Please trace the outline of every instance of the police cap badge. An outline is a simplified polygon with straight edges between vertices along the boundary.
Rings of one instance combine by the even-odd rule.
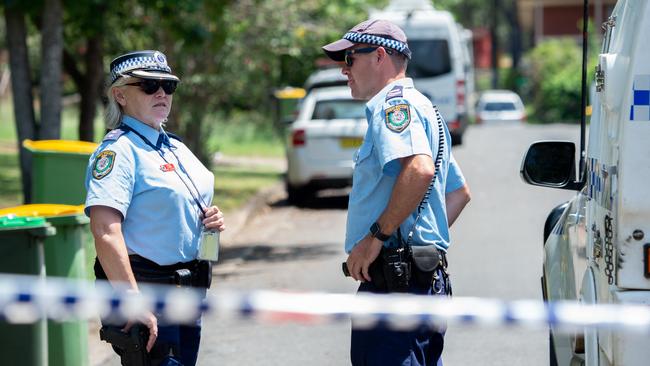
[[[159,79],[180,81],[178,77],[172,74],[172,71],[168,64],[165,56],[162,52],[153,50],[145,50],[127,53],[116,58],[110,63],[111,84],[121,77],[129,76],[147,79]]]

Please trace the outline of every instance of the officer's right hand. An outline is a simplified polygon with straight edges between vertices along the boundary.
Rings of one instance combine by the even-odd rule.
[[[383,243],[376,238],[368,235],[353,248],[346,262],[351,277],[358,281],[362,281],[363,282],[372,280],[368,272],[369,266],[378,256],[380,254]]]
[[[127,332],[134,324],[139,322],[143,324],[148,328],[149,332],[149,336],[146,347],[147,352],[150,352],[156,341],[158,333],[157,319],[155,315],[151,312],[147,312],[138,319],[136,320],[129,320],[125,326],[121,331]]]

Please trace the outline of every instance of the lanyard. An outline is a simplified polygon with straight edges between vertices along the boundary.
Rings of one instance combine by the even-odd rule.
[[[181,171],[186,175],[189,180],[195,191],[195,193],[189,186],[186,181],[178,172],[175,168],[174,171],[179,178],[185,186],[191,195],[194,201],[200,209],[202,216],[205,212],[205,209],[207,209],[207,204],[203,200],[197,187],[191,177],[187,171],[184,167],[180,160],[171,147],[171,142],[170,145],[169,151],[174,155]],[[166,164],[169,164],[169,162],[165,157],[161,147],[158,147],[151,143],[147,138],[131,127],[123,123],[119,128],[124,130],[129,131],[134,133],[142,139],[145,143],[156,151]]]

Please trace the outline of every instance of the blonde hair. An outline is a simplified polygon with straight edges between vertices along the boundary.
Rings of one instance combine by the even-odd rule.
[[[105,121],[107,129],[114,129],[118,127],[121,123],[122,118],[123,114],[122,108],[116,100],[113,94],[113,90],[114,88],[123,86],[134,79],[130,77],[120,77],[112,84],[107,88],[107,93],[108,102],[105,111]]]

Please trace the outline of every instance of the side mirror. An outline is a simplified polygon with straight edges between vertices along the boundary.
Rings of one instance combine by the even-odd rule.
[[[532,144],[528,150],[523,160],[520,172],[522,179],[528,184],[554,188],[574,190],[580,190],[584,184],[580,181],[575,181],[576,170],[575,157],[575,146],[573,142],[557,141],[543,141]]]

